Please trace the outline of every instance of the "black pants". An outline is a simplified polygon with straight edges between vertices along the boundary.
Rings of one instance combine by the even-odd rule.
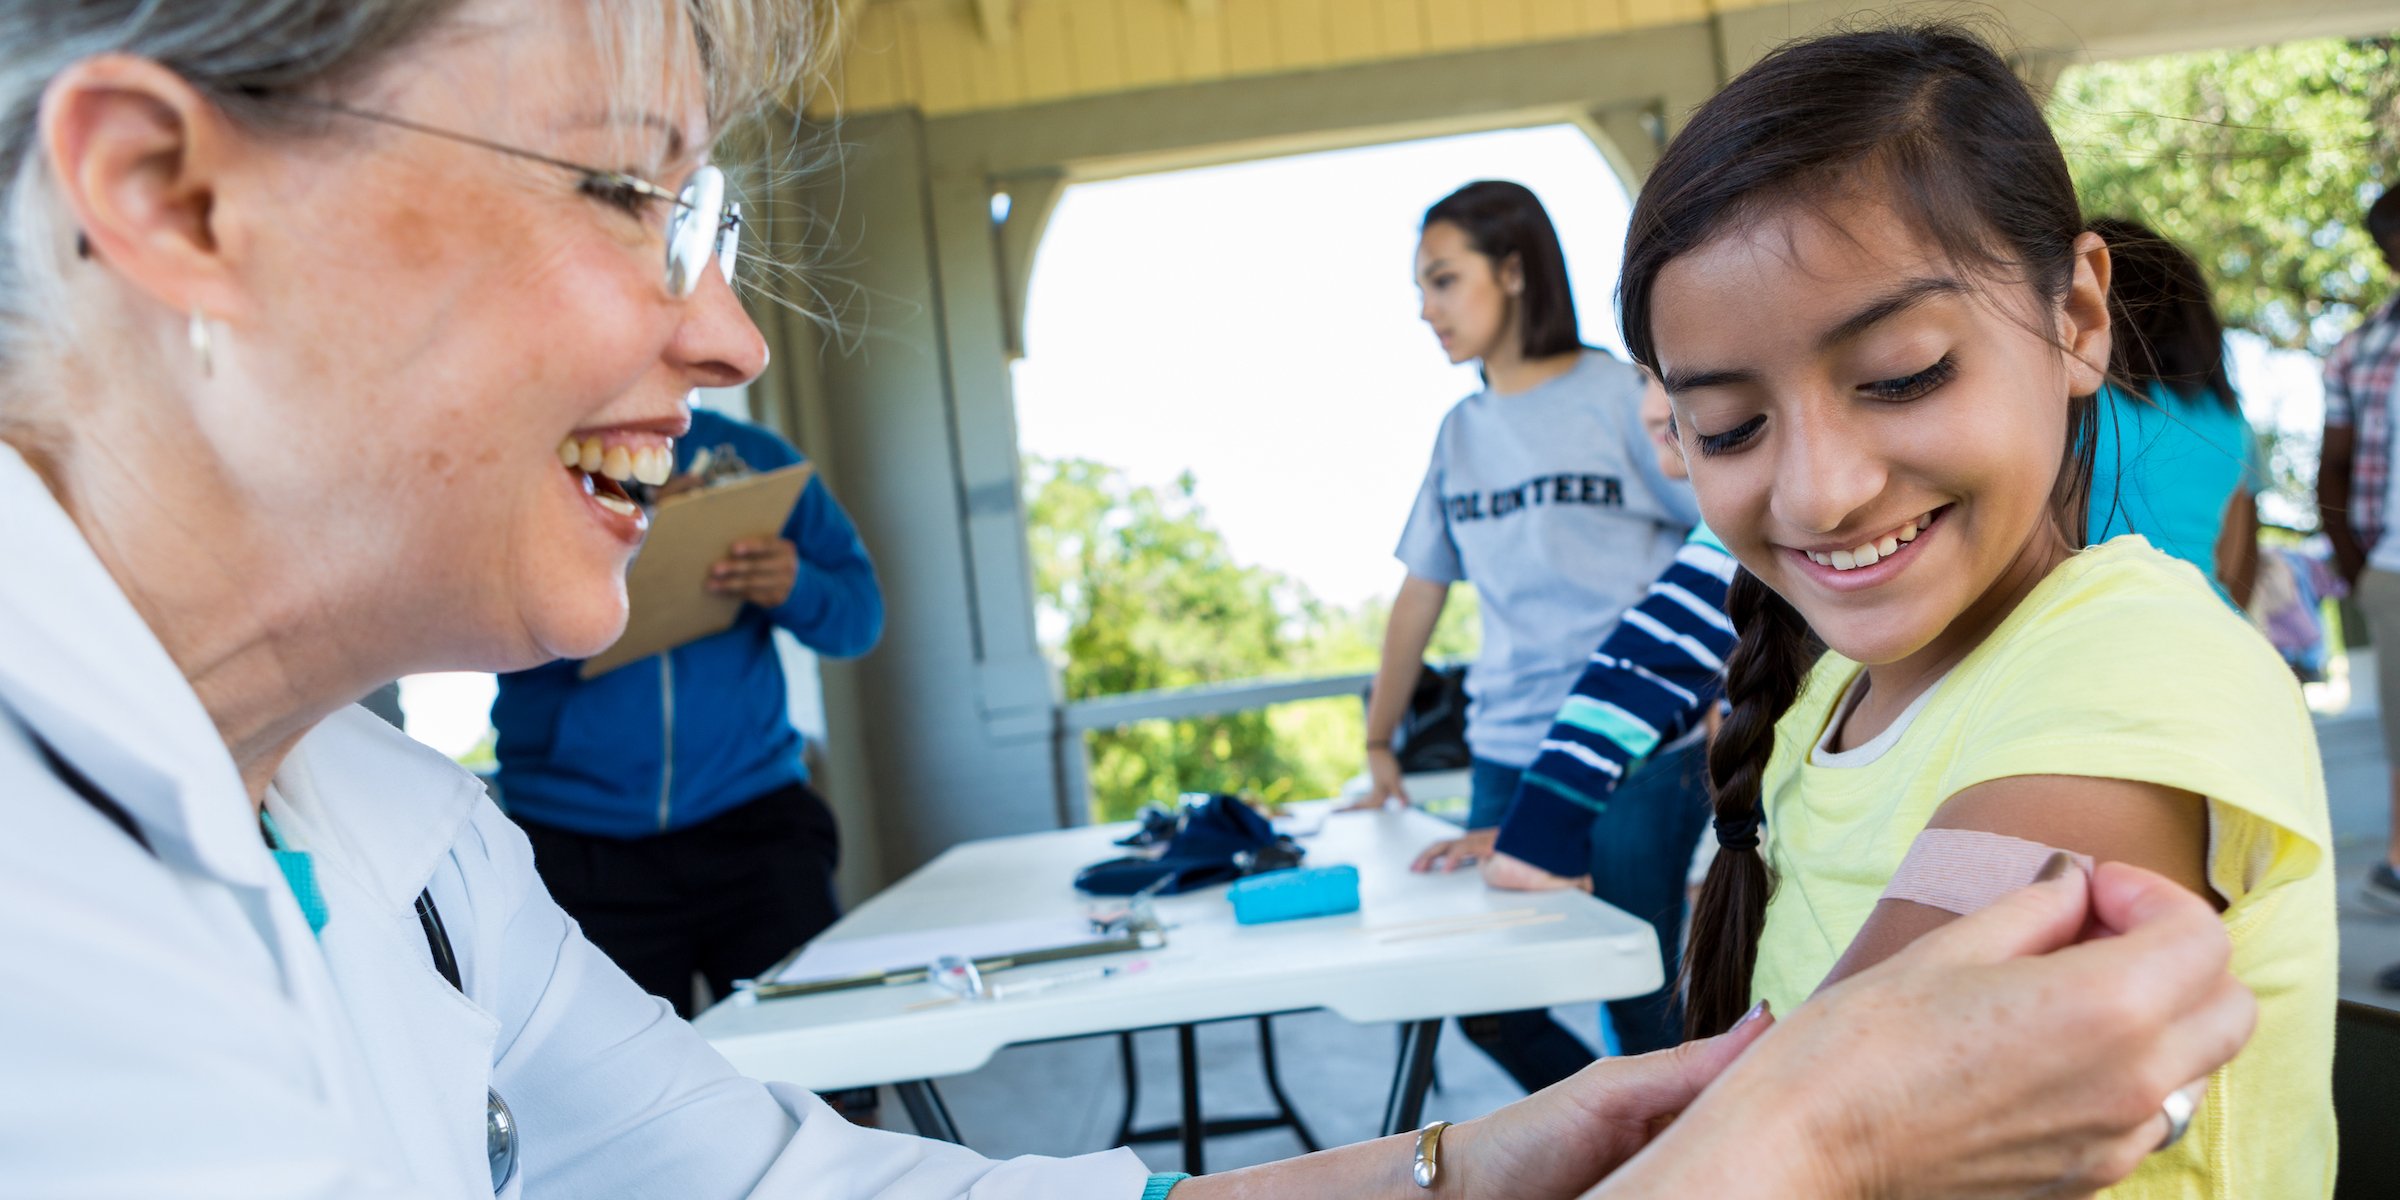
[[[796,782],[691,827],[633,840],[593,836],[519,820],[533,847],[537,871],[560,906],[580,924],[586,937],[649,993],[664,998],[686,1018],[692,1015],[692,975],[700,972],[716,997],[729,994],[733,980],[754,977],[835,922],[839,912],[832,881],[840,850],[834,818],[820,796]]]

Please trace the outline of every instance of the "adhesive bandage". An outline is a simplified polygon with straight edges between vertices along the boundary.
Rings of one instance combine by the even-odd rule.
[[[1881,897],[1886,900],[1906,900],[1963,916],[1981,909],[2008,893],[2030,883],[2057,848],[2007,835],[1972,829],[1928,828],[1917,836]],[[2087,875],[2093,870],[2092,857],[2065,851]]]

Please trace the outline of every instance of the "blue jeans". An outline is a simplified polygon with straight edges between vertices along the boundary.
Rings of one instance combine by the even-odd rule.
[[[1665,981],[1660,989],[1643,996],[1607,1003],[1607,1017],[1620,1053],[1632,1055],[1670,1047],[1682,1041],[1681,1013],[1674,994],[1686,905],[1685,881],[1693,849],[1708,820],[1704,747],[1698,742],[1651,756],[1620,785],[1593,826],[1591,868],[1596,897],[1650,923],[1657,935]],[[1571,1075],[1594,1058],[1589,1048],[1541,1009],[1461,1018],[1462,1031],[1530,1092]],[[1471,770],[1469,828],[1497,826],[1514,796],[1523,771],[1477,758]]]
[[[1530,1093],[1562,1080],[1596,1059],[1590,1047],[1551,1018],[1547,1010],[1536,1009],[1512,1012],[1463,1016],[1458,1019],[1462,1033]],[[1496,827],[1516,794],[1523,770],[1478,758],[1471,763],[1468,829]]]
[[[1674,991],[1680,965],[1681,933],[1687,909],[1686,879],[1694,850],[1709,821],[1705,745],[1697,742],[1653,755],[1618,788],[1593,827],[1591,856],[1594,896],[1650,923],[1658,936],[1665,982],[1657,992],[1607,1004],[1622,1054],[1635,1055],[1673,1046],[1683,1041],[1682,1014]]]

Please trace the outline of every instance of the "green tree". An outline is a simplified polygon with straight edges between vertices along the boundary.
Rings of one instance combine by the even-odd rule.
[[[1067,700],[1286,674],[1320,606],[1299,586],[1276,572],[1237,563],[1195,499],[1189,474],[1167,489],[1131,485],[1116,469],[1086,460],[1027,460],[1028,526],[1040,603],[1059,632],[1053,647]],[[1170,801],[1184,790],[1240,791],[1274,801],[1330,792],[1341,782],[1295,762],[1268,711],[1174,721],[1155,721],[1091,733],[1087,744],[1095,817],[1119,820],[1146,803]]]
[[[2354,40],[2314,40],[2254,48],[2098,63],[2067,69],[2052,92],[2048,112],[2074,171],[2086,213],[2137,218],[2190,249],[2209,271],[2220,310],[2228,326],[2253,332],[2278,346],[2323,353],[2386,293],[2391,283],[2361,225],[2365,206],[2393,181],[2400,141],[2400,70],[2393,36]]]
[[[1388,606],[1376,601],[1349,610],[1323,603],[1302,584],[1274,570],[1238,563],[1196,499],[1189,474],[1166,488],[1133,485],[1118,470],[1089,460],[1028,458],[1023,466],[1028,488],[1027,524],[1045,640],[1069,700],[1268,677],[1339,674],[1374,670]],[[1234,791],[1272,802],[1334,794],[1360,767],[1364,708],[1358,697],[1331,697],[1252,712],[1174,721],[1151,721],[1087,735],[1094,817],[1107,821],[1131,816],[1144,803],[1169,802],[1184,790]],[[1437,660],[1464,659],[1474,653],[1477,614],[1472,589],[1456,591],[1428,653]]]

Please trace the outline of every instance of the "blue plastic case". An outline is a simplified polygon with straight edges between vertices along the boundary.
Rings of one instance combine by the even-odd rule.
[[[1229,891],[1238,924],[1248,925],[1356,912],[1360,907],[1359,874],[1353,865],[1285,869],[1245,878],[1233,884]]]

